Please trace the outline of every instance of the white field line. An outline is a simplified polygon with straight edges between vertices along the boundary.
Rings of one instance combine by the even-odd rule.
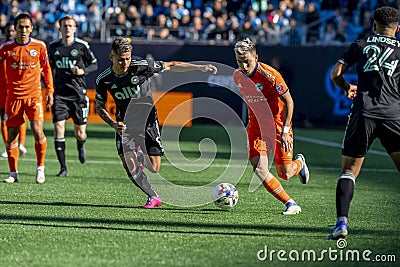
[[[309,143],[322,145],[331,147],[342,148],[342,144],[340,143],[326,141],[312,138],[300,136],[295,136],[295,140],[297,140]],[[387,153],[385,152],[370,149],[368,152],[370,154],[380,155],[387,156]]]
[[[191,167],[189,166],[197,167],[220,168],[227,168],[228,166],[231,168],[242,168],[246,166],[235,164],[211,164],[185,163],[180,163],[172,164],[168,162],[163,162],[161,166],[174,166]],[[299,141],[326,146],[333,147],[341,148],[341,144],[339,143],[332,142],[300,136],[296,136],[295,139]],[[104,161],[92,160],[88,159],[86,164],[91,164],[114,165],[121,165],[122,163],[118,160],[110,160]],[[383,169],[367,168],[363,168],[363,171],[370,172],[398,172],[394,169]],[[321,167],[313,166],[312,169],[317,170],[336,171],[340,171],[340,168],[325,167]],[[387,154],[383,152],[375,150],[371,150],[367,153],[373,154],[387,156]],[[32,158],[25,157],[19,159],[23,161],[36,162],[36,159]],[[58,162],[57,159],[47,157],[46,160],[48,162]],[[68,163],[81,163],[77,160],[67,160]],[[251,168],[250,164],[247,164],[246,168]],[[0,161],[7,159],[5,158],[1,158],[0,156]]]

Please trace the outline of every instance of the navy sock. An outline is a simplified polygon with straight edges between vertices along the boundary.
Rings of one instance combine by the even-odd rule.
[[[62,168],[66,169],[65,149],[65,138],[55,138],[54,141],[56,153],[57,157],[61,167]]]
[[[353,174],[351,173],[342,173],[339,178],[336,189],[336,203],[337,217],[339,217],[343,216],[347,218],[348,218],[348,216],[350,205],[351,202],[354,194],[354,188],[355,178]]]

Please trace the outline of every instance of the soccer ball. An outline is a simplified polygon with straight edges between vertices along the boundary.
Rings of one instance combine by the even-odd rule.
[[[221,183],[216,186],[213,190],[212,194],[212,198],[216,206],[222,208],[230,208],[234,207],[237,203],[239,197],[238,192],[235,186],[229,183]]]

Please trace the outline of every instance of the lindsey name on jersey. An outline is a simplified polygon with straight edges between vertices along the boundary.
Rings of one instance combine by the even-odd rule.
[[[397,92],[392,92],[393,88],[399,91],[400,75],[400,66],[399,62],[400,52],[399,43],[396,38],[386,35],[375,34],[356,41],[351,44],[349,48],[338,61],[343,64],[349,67],[357,63],[358,82],[357,89],[357,97],[353,100],[360,105],[353,105],[352,112],[361,112],[364,116],[372,118],[395,120],[400,119],[400,100]],[[361,110],[355,110],[355,107],[359,107]]]
[[[103,103],[106,103],[107,99],[107,90],[111,95],[115,102],[117,110],[117,121],[124,121],[125,113],[129,105],[146,106],[152,111],[149,115],[149,120],[155,120],[156,116],[150,83],[150,79],[154,74],[162,71],[166,67],[162,61],[142,60],[132,60],[131,64],[127,72],[122,75],[118,75],[113,72],[111,66],[101,73],[96,80],[96,101]],[[143,112],[135,112],[135,114],[129,114],[137,117],[138,121],[144,118]]]
[[[66,99],[73,100],[78,99],[85,96],[86,92],[86,87],[85,76],[89,73],[97,70],[97,60],[90,48],[88,43],[76,37],[74,43],[70,45],[64,45],[60,39],[49,44],[49,57],[51,66],[55,73],[55,95],[60,96]],[[85,70],[85,75],[76,75],[72,73],[71,68],[77,66],[80,68]]]

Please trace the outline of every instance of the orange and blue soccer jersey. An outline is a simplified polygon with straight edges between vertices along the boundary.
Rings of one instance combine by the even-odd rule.
[[[256,156],[265,155],[269,154],[268,148],[274,150],[276,164],[289,164],[292,159],[292,151],[284,151],[281,147],[281,143],[280,138],[285,117],[285,103],[280,97],[287,93],[289,90],[284,80],[279,72],[269,65],[257,61],[256,67],[252,76],[246,76],[240,70],[236,70],[233,75],[234,80],[248,107],[249,113],[249,123],[247,128],[247,132],[249,140],[249,158],[251,159]],[[276,146],[267,143],[272,143],[272,138],[275,140]],[[260,142],[266,142],[266,143],[260,146]],[[288,133],[293,136],[292,130]],[[259,148],[266,148],[261,150]]]
[[[30,38],[28,43],[24,44],[19,44],[15,41],[9,41],[3,44],[0,48],[0,65],[4,62],[7,75],[7,97],[14,99],[27,99],[41,96],[41,73],[43,73],[44,82],[46,83],[47,93],[54,93],[52,73],[48,59],[46,44],[42,41]]]

